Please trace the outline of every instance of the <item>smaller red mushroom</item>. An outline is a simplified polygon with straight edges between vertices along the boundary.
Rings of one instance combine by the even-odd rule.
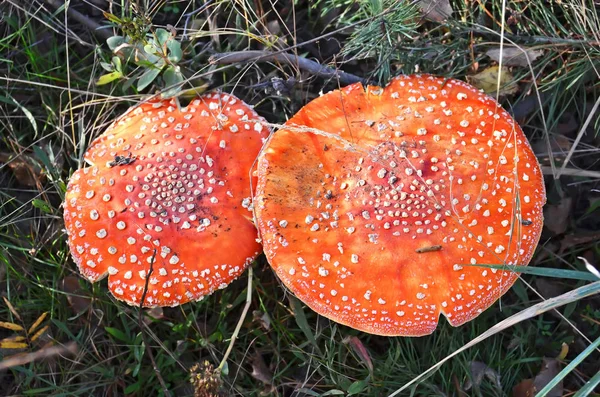
[[[470,266],[480,264],[528,265],[542,230],[545,190],[538,162],[519,126],[493,99],[464,82],[423,75],[398,77],[384,88],[355,84],[326,94],[309,103],[272,136],[258,160],[258,182],[255,199],[256,218],[267,259],[285,285],[316,312],[338,322],[366,332],[382,335],[420,336],[433,332],[442,313],[454,327],[460,325],[477,316],[506,292],[519,276],[514,272]]]
[[[188,106],[180,108],[174,100],[164,101],[153,99],[130,109],[93,142],[85,155],[85,160],[90,166],[77,170],[69,181],[64,207],[64,219],[72,255],[83,276],[93,283],[107,276],[109,288],[116,298],[138,306],[146,287],[144,306],[173,306],[197,300],[228,284],[242,273],[261,251],[252,217],[249,170],[269,132],[253,109],[231,94],[212,93],[196,98]]]

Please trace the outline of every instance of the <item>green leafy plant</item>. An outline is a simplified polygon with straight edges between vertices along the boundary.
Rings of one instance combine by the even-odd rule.
[[[162,93],[163,98],[175,95],[181,90],[185,78],[178,63],[184,57],[180,42],[176,40],[175,32],[160,28],[153,32],[149,32],[142,36],[113,36],[107,39],[108,46],[116,56],[112,57],[111,63],[101,63],[101,67],[109,73],[100,76],[97,83],[99,85],[107,84],[119,79],[126,78],[131,82],[123,87],[127,88],[137,81],[136,90],[141,91],[147,88],[160,77],[162,84],[166,89]],[[132,63],[139,67],[132,77],[126,77],[123,62],[127,64]]]

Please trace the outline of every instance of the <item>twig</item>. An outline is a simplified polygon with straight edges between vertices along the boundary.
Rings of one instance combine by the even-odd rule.
[[[70,342],[62,346],[54,346],[41,349],[35,352],[19,355],[12,356],[0,361],[0,371],[17,366],[21,366],[32,362],[57,356],[75,355],[78,349],[76,342]]]
[[[560,170],[560,175],[574,176],[581,177],[586,177],[591,178],[600,179],[600,171],[586,170],[582,170],[574,168],[565,168]],[[547,166],[543,166],[541,167],[543,175],[555,175],[551,167]]]
[[[143,306],[148,290],[148,286],[151,274],[153,273],[153,266],[156,256],[156,250],[155,248],[150,262],[150,267],[147,275],[146,276],[144,288],[140,301],[139,309],[138,314],[138,325],[140,329],[142,338],[142,342],[144,343],[145,349],[151,361],[154,370],[158,380],[163,390],[165,396],[172,397],[163,378],[153,355],[152,350],[147,342],[142,313],[143,313]]]
[[[213,64],[221,65],[252,62],[277,62],[289,65],[296,66],[300,69],[310,72],[311,74],[326,78],[334,78],[338,80],[340,84],[349,84],[358,82],[367,83],[366,79],[336,69],[302,57],[287,53],[274,53],[267,51],[250,50],[252,51],[229,52],[217,54],[211,56],[209,62]]]
[[[251,266],[249,266],[248,277],[248,284],[247,289],[246,302],[240,318],[232,335],[231,340],[221,362],[218,367],[218,370],[221,371],[225,365],[234,345],[242,325],[247,315],[247,313],[251,304],[252,290],[252,286],[253,270]]]
[[[579,143],[581,139],[585,133],[588,127],[595,115],[597,110],[600,105],[600,96],[595,103],[589,115],[582,126],[575,140],[564,161],[562,166],[558,172],[554,175],[554,179],[559,179],[561,175],[566,172],[566,168]]]
[[[112,36],[112,33],[105,29],[109,26],[103,26],[92,20],[86,16],[75,10],[71,6],[67,7],[67,12],[69,16],[86,27],[91,30],[91,32],[99,38],[105,40]],[[46,0],[48,4],[52,5],[54,8],[58,9],[64,6],[66,7],[65,3],[57,0]]]

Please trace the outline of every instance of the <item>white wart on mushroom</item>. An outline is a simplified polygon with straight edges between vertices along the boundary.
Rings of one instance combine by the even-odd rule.
[[[248,205],[251,196],[248,172],[268,133],[260,122],[261,118],[249,107],[233,96],[215,93],[202,96],[181,109],[174,101],[150,101],[131,109],[108,128],[106,132],[93,142],[85,155],[85,160],[90,166],[76,171],[70,180],[65,203],[65,219],[71,249],[82,274],[92,282],[109,275],[109,288],[117,298],[138,306],[144,290],[148,273],[152,267],[144,306],[171,306],[198,299],[232,282],[261,251]]]
[[[396,79],[384,89],[356,84],[320,97],[301,110],[288,124],[307,127],[339,135],[343,140],[292,127],[276,132],[259,162],[259,183],[257,189],[257,217],[266,255],[279,276],[304,302],[323,315],[356,328],[383,335],[423,335],[434,331],[440,312],[454,325],[459,325],[478,315],[510,287],[517,277],[511,272],[464,266],[468,264],[527,264],[540,237],[545,192],[538,164],[521,130],[495,101],[465,83],[426,76],[405,76]]]

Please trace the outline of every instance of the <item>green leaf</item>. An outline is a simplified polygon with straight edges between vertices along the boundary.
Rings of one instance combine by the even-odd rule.
[[[177,42],[179,41],[173,39],[173,40],[168,41],[166,45],[169,51],[169,54],[168,58],[170,62],[176,63],[180,61],[183,55],[180,42]]]
[[[97,81],[96,85],[100,86],[108,84],[115,80],[119,79],[123,76],[121,72],[117,71],[113,71],[113,72],[106,74],[100,76]]]
[[[45,201],[40,199],[33,199],[32,202],[32,206],[39,209],[43,212],[47,214],[49,214],[53,212],[52,210],[52,206]]]
[[[169,89],[163,92],[161,96],[164,98],[168,98],[174,96],[181,91],[183,85],[184,77],[180,70],[179,66],[168,66],[165,70],[162,76],[164,82],[166,87],[169,87]]]
[[[175,86],[182,83],[185,80],[178,66],[170,66],[166,68],[162,77],[167,87]]]
[[[108,63],[104,62],[100,62],[100,65],[104,70],[108,72],[112,72],[114,71],[114,67],[113,64]]]
[[[122,331],[116,328],[110,327],[105,327],[105,331],[118,340],[124,342],[128,344],[131,344],[131,339]]]
[[[337,389],[332,389],[320,395],[322,397],[330,396],[335,395],[342,395],[346,394],[342,391]]]
[[[141,381],[139,381],[126,387],[125,391],[124,389],[124,394],[127,395],[131,394],[140,390],[141,388]]]
[[[162,28],[158,28],[155,32],[155,34],[156,40],[160,47],[162,47],[166,42],[172,38],[172,36],[170,32]]]
[[[587,281],[599,281],[598,277],[589,272],[560,269],[539,267],[521,266],[503,265],[481,264],[472,265],[470,264],[465,264],[462,266],[471,266],[488,268],[520,273],[525,274],[529,274],[548,277],[572,279]]]
[[[145,52],[150,55],[153,55],[157,53],[158,51],[156,46],[153,42],[143,46],[144,52]]]
[[[229,369],[227,361],[225,361],[221,369],[221,373],[223,376],[227,376],[229,373]]]
[[[137,86],[138,91],[142,91],[152,83],[160,73],[162,69],[156,68],[149,68],[141,75],[138,81]]]
[[[118,47],[124,43],[126,42],[125,38],[121,36],[114,36],[110,37],[106,40],[107,44],[111,50],[112,51],[113,51]]]
[[[358,394],[364,391],[364,390],[368,384],[365,380],[359,380],[354,382],[353,382],[347,390],[348,394],[349,395],[353,395]]]
[[[112,58],[112,63],[114,66],[114,70],[115,70],[122,73],[122,63],[120,58],[115,56],[115,57]]]

